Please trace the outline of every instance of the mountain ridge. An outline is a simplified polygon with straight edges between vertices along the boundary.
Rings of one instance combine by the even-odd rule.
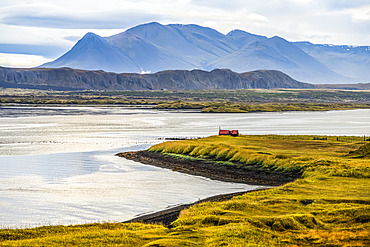
[[[240,30],[234,30],[225,35],[211,28],[192,24],[175,24],[163,25],[157,22],[152,22],[138,25],[118,34],[107,37],[101,37],[95,34],[88,33],[77,42],[73,48],[54,61],[38,66],[44,68],[72,67],[77,69],[94,70],[103,70],[108,72],[125,73],[135,73],[148,72],[153,73],[165,70],[186,70],[199,69],[208,71],[225,68],[241,73],[253,70],[279,70],[301,81],[316,83],[324,83],[367,82],[369,77],[370,55],[366,50],[355,53],[353,47],[349,52],[345,49],[341,52],[324,49],[318,45],[310,45],[305,42],[290,42],[281,37],[275,36],[271,38],[253,34]],[[329,58],[334,58],[334,62]]]
[[[151,90],[185,90],[208,89],[245,89],[262,88],[266,89],[273,88],[314,88],[314,85],[297,81],[285,74],[279,71],[253,71],[239,74],[228,69],[216,69],[209,72],[201,70],[173,70],[161,71],[153,74],[121,73],[105,72],[101,70],[96,71],[65,68],[46,68],[20,69],[0,67],[0,87],[41,87],[44,89],[51,89],[58,88],[61,90]]]

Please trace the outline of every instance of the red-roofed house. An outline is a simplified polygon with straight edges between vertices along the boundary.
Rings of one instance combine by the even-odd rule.
[[[239,134],[238,130],[223,130],[219,129],[219,135],[225,135],[238,136]]]
[[[219,131],[219,135],[230,135],[230,130],[222,130],[220,129]]]
[[[238,136],[239,133],[238,130],[232,130],[231,132],[231,136]]]

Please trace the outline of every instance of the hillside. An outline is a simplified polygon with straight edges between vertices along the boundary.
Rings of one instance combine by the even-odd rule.
[[[360,46],[338,45],[331,45],[313,44],[309,42],[295,42],[294,44],[308,54],[326,66],[333,71],[354,78],[358,78],[358,82],[369,82],[370,72],[369,68],[370,66],[370,46]]]
[[[370,83],[359,83],[355,84],[316,84],[316,87],[322,89],[336,89],[353,90],[370,90]]]
[[[278,36],[270,38],[249,33],[239,30],[232,31],[225,35],[213,29],[196,25],[184,25],[176,24],[164,25],[154,22],[136,26],[118,34],[108,37],[101,37],[92,33],[88,33],[77,42],[74,47],[56,60],[41,65],[42,68],[55,68],[68,67],[76,69],[95,70],[103,70],[108,72],[125,73],[138,73],[147,72],[154,73],[165,70],[191,70],[196,69],[208,71],[225,68],[239,73],[255,70],[279,70],[300,81],[315,83],[333,83],[364,82],[368,77],[368,63],[370,56],[369,47],[358,48],[347,46],[339,51],[330,46],[313,45],[307,42],[290,42]]]
[[[314,88],[313,84],[302,83],[295,80],[283,73],[278,71],[254,71],[242,74],[236,73],[230,70],[223,70],[217,69],[210,72],[199,70],[177,70],[163,71],[153,74],[115,73],[99,71],[76,70],[68,68],[46,69],[15,69],[0,67],[0,87],[31,88],[67,90],[80,89],[89,90],[159,90],[163,89],[176,90],[209,89],[246,89],[261,88],[265,89],[276,88]]]

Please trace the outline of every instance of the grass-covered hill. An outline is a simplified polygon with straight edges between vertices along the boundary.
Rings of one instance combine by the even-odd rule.
[[[351,157],[358,158],[370,158],[370,143],[369,143],[365,144],[365,145],[361,147],[357,150],[350,152],[349,156]]]
[[[209,202],[196,205],[184,210],[170,228],[160,225],[133,223],[126,224],[112,223],[69,226],[49,226],[31,229],[0,230],[0,245],[7,246],[168,246],[370,246],[370,170],[369,143],[365,144],[360,138],[346,138],[347,142],[341,142],[335,137],[326,137],[326,140],[317,140],[312,136],[271,136],[216,136],[200,139],[167,142],[153,146],[149,151],[171,156],[175,159],[204,159],[213,160],[215,165],[228,166],[237,166],[241,169],[247,169],[251,166],[261,166],[261,172],[280,171],[282,175],[286,172],[301,169],[301,178],[282,186],[260,191],[251,192],[223,202]]]

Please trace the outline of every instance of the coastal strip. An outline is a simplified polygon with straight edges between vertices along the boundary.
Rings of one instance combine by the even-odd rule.
[[[217,165],[215,160],[207,159],[202,160],[182,159],[176,158],[173,156],[157,152],[150,152],[145,150],[143,151],[118,153],[117,156],[145,164],[168,169],[175,171],[192,175],[201,176],[212,179],[225,182],[244,183],[254,185],[264,185],[275,186],[282,185],[295,180],[301,176],[301,173],[293,174],[283,174],[278,171],[274,171],[270,170],[266,171],[259,165],[251,165],[246,168],[239,168],[238,166],[222,165]]]
[[[272,186],[282,185],[288,182],[295,180],[297,177],[282,176],[278,174],[271,174],[261,173],[258,167],[252,167],[252,169],[248,170],[232,167],[218,166],[212,165],[212,161],[187,160],[179,159],[173,157],[162,153],[149,152],[144,150],[142,151],[118,153],[117,156],[145,164],[168,169],[175,171],[192,175],[201,176],[220,181],[227,182],[241,183],[267,186],[269,187],[261,188],[254,190],[217,195],[188,204],[183,204],[157,212],[151,213],[136,217],[123,223],[139,222],[146,223],[160,223],[167,227],[171,228],[171,223],[177,219],[181,211],[193,205],[205,202],[214,202],[230,200],[232,197],[242,195],[249,192],[268,189]]]
[[[193,203],[183,204],[163,210],[157,212],[146,214],[139,216],[127,221],[121,223],[127,223],[138,222],[148,224],[162,224],[166,227],[171,228],[171,223],[177,219],[181,211],[190,207],[194,205],[206,202],[217,202],[229,200],[235,196],[239,196],[250,192],[264,190],[269,188],[258,188],[260,189],[251,190],[247,191],[237,192],[226,194],[218,195],[199,200]]]

